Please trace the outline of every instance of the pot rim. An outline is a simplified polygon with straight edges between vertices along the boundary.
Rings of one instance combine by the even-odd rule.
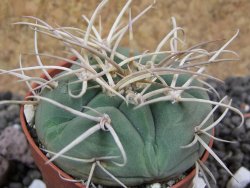
[[[27,124],[24,113],[24,105],[21,105],[20,112],[20,119],[22,128],[27,139],[30,145],[39,156],[46,162],[49,160],[39,148],[34,141],[27,127]],[[179,188],[188,183],[190,183],[195,174],[195,169],[194,169],[180,181],[172,186],[171,188]],[[58,167],[52,163],[50,163],[46,165],[48,165],[55,171],[57,172],[65,178],[72,180],[74,180],[72,177],[63,171]],[[49,69],[51,70],[48,70],[49,75],[53,77],[57,74],[63,70],[53,69]],[[201,158],[201,161],[204,162],[208,159],[209,155],[209,153],[206,149],[205,151]],[[57,65],[69,68],[72,64],[68,62],[65,61],[62,61]],[[80,188],[84,188],[85,187],[83,184],[79,183],[75,183],[76,186]],[[210,139],[209,146],[211,148],[213,144],[213,139]],[[76,61],[78,57],[71,57],[70,60]],[[39,77],[46,79],[46,76],[47,75],[43,74]],[[29,91],[26,95],[25,97],[32,95],[33,94]],[[32,88],[36,87],[40,84],[34,84],[33,83]],[[212,135],[214,135],[214,128],[212,131]]]

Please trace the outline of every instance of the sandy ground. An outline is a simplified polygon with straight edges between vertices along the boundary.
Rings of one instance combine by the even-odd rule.
[[[230,45],[230,49],[234,50],[240,55],[240,61],[236,62],[212,65],[209,69],[210,73],[222,79],[232,75],[239,76],[250,75],[250,62],[249,64],[250,54],[249,36],[250,28],[250,0],[199,0],[158,0],[156,6],[150,12],[133,26],[135,41],[134,46],[140,50],[154,50],[157,44],[166,34],[171,28],[171,24],[170,20],[171,16],[175,17],[179,26],[185,28],[186,38],[186,45],[190,46],[200,42],[216,39],[229,39],[235,34],[237,29],[240,29],[240,33],[236,40]],[[1,0],[0,7],[0,68],[5,69],[10,69],[18,66],[19,53],[33,53],[33,32],[25,26],[19,26],[10,24],[18,21],[28,20],[20,16],[32,15],[42,19],[54,25],[67,26],[76,26],[84,29],[86,25],[81,18],[83,14],[90,17],[99,0],[62,0],[58,1],[44,0]],[[107,34],[114,19],[125,2],[125,0],[110,0],[109,4],[105,7],[101,14],[104,28],[103,35]],[[59,55],[63,53],[63,47],[59,45],[57,41],[39,35],[39,51]],[[15,84],[13,77],[7,77],[0,76],[0,91],[10,90],[22,94],[26,91],[19,84]],[[153,1],[151,0],[134,0],[132,8],[132,15],[136,15]],[[34,57],[23,55],[23,62],[25,66],[30,65],[35,63]]]

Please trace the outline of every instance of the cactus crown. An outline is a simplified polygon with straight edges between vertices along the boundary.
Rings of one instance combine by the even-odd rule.
[[[36,107],[35,117],[26,117],[28,122],[35,125],[39,138],[44,146],[43,150],[51,155],[49,162],[54,162],[65,171],[81,181],[86,179],[87,188],[92,182],[107,185],[119,185],[124,187],[148,182],[166,180],[181,174],[196,164],[197,169],[206,169],[199,159],[205,149],[231,174],[227,168],[208,146],[209,138],[223,141],[211,135],[211,131],[231,109],[242,117],[241,112],[230,105],[231,101],[224,97],[218,102],[209,100],[206,92],[214,92],[219,95],[212,86],[205,82],[202,78],[217,79],[204,73],[206,66],[212,63],[236,60],[222,58],[222,55],[232,54],[237,56],[236,52],[225,49],[238,34],[238,32],[218,50],[212,52],[201,48],[212,41],[198,44],[184,50],[179,50],[178,46],[184,42],[178,35],[184,35],[183,29],[177,26],[174,18],[172,18],[173,29],[160,41],[154,52],[137,53],[130,48],[122,48],[119,44],[128,31],[131,42],[133,38],[133,24],[149,10],[153,7],[154,3],[148,6],[132,19],[130,6],[133,0],[128,0],[114,22],[107,36],[103,37],[94,24],[107,0],[103,0],[98,6],[89,20],[85,15],[83,19],[88,23],[87,30],[69,27],[54,27],[36,17],[27,17],[35,22],[19,22],[15,24],[29,25],[34,31],[35,54],[38,65],[31,67],[23,67],[20,55],[20,68],[8,71],[1,70],[2,74],[10,74],[19,78],[24,81],[33,95],[28,97],[29,101],[12,101],[12,103],[26,104],[26,109]],[[62,41],[69,52],[75,56],[77,60],[39,53],[37,43],[37,36],[38,32]],[[66,61],[71,65],[67,67],[43,65],[40,55]],[[23,71],[40,69],[44,74],[46,78],[28,77]],[[219,119],[213,120],[213,113],[220,107],[225,108],[224,112]],[[56,69],[62,72],[53,77],[48,73],[47,69]],[[129,12],[129,21],[125,25],[121,22],[122,18],[127,11]],[[162,50],[167,43],[171,46],[169,50]],[[30,82],[39,84],[32,88]]]

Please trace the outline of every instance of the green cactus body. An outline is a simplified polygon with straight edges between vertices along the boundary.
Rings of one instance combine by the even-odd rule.
[[[128,160],[125,166],[120,167],[109,161],[101,161],[101,164],[111,173],[126,185],[138,185],[146,182],[166,180],[181,174],[193,166],[195,162],[204,153],[204,148],[198,143],[189,148],[182,148],[180,147],[191,143],[194,137],[194,127],[200,124],[211,110],[211,105],[193,102],[178,102],[173,104],[172,102],[158,102],[135,109],[133,104],[126,104],[122,99],[117,96],[109,96],[100,89],[92,89],[88,90],[83,97],[77,99],[73,98],[68,95],[68,88],[77,94],[81,89],[81,84],[67,84],[77,79],[75,76],[68,79],[63,79],[59,81],[58,87],[53,90],[44,89],[40,96],[47,97],[72,108],[79,111],[83,111],[88,114],[97,115],[93,111],[82,108],[84,105],[92,108],[103,114],[108,114],[111,120],[111,124],[119,138],[125,150]],[[54,152],[58,152],[81,134],[96,124],[96,122],[73,115],[45,101],[41,101],[36,109],[35,123],[38,136],[45,148]],[[104,156],[122,156],[110,133],[105,131],[100,130],[89,137],[66,153],[64,155],[85,159],[97,158]],[[89,175],[92,163],[86,163],[78,162],[63,158],[59,158],[55,160],[56,165],[72,176],[83,179],[87,179]],[[105,185],[118,185],[110,177],[97,167],[94,172],[92,182]],[[185,91],[182,96],[188,98],[193,98],[208,99],[207,92],[200,90],[194,90],[190,89]],[[178,86],[182,86],[189,77],[188,75],[179,75],[177,82]],[[169,85],[174,75],[166,75],[162,77]],[[212,123],[212,117],[207,122],[205,126]],[[200,84],[194,80],[192,85],[196,86]],[[122,158],[119,157],[114,161],[121,162]],[[209,138],[202,137],[208,144]],[[148,91],[155,89],[152,85]],[[94,84],[92,80],[89,85]]]

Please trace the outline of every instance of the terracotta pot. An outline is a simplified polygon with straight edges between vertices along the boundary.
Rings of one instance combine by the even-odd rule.
[[[47,186],[47,188],[85,188],[85,186],[80,183],[75,183],[68,181],[63,180],[59,175],[59,173],[62,177],[73,180],[73,178],[71,177],[56,166],[52,163],[48,164],[44,164],[49,160],[42,152],[38,147],[31,136],[27,128],[27,125],[24,114],[24,108],[25,107],[21,106],[20,115],[20,117],[22,128],[30,145],[32,155],[36,164],[40,170],[42,174],[43,179]],[[195,174],[195,170],[192,170],[185,178],[173,186],[171,187],[174,188],[186,188],[190,185]],[[61,70],[50,70],[49,73],[52,77],[61,72]],[[66,62],[61,62],[58,66],[70,67],[71,65],[70,63]],[[201,159],[203,162],[207,160],[209,153],[206,151],[202,157]],[[213,142],[213,140],[211,140],[209,144],[210,148],[212,146]],[[43,74],[40,78],[45,78],[47,77]],[[28,96],[32,95],[30,91],[27,95]],[[39,85],[35,84],[34,83],[33,88]],[[72,60],[76,60],[76,58],[72,58]]]

